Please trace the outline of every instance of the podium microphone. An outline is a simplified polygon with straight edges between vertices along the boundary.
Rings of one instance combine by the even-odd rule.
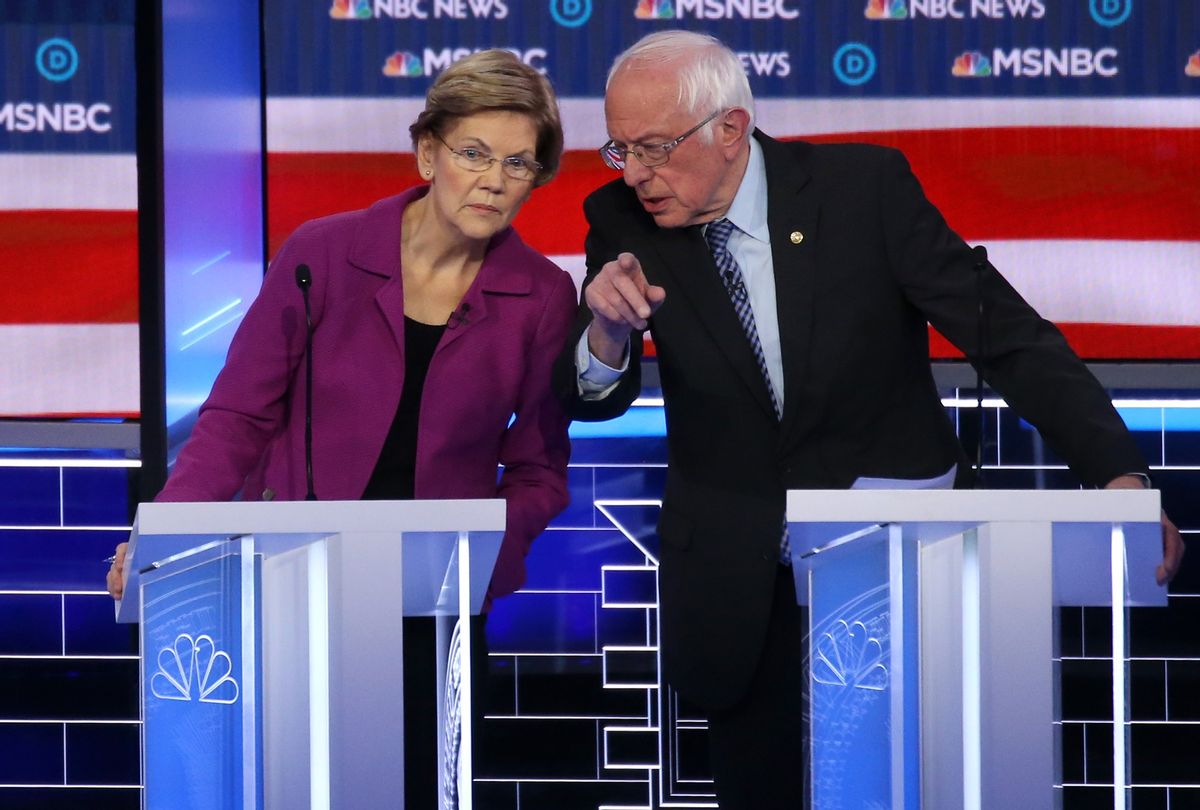
[[[977,439],[975,457],[976,488],[983,488],[983,446],[984,442],[983,379],[982,369],[987,353],[986,341],[987,333],[987,316],[983,283],[983,272],[989,265],[986,248],[980,245],[973,248],[977,304],[977,339],[975,354],[977,397]]]
[[[312,282],[311,271],[307,264],[301,263],[295,268],[295,279],[304,299],[306,322],[306,352],[305,421],[305,455],[307,492],[304,500],[313,501],[317,500],[314,488],[313,476],[312,415],[313,357],[312,337],[313,332],[309,292]]]

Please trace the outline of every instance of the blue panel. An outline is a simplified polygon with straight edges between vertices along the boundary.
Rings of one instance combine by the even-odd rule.
[[[657,603],[657,569],[648,568],[644,570],[611,570],[604,573],[604,598],[609,603],[634,604],[648,604],[653,605]]]
[[[59,470],[55,468],[0,468],[0,525],[60,525],[60,501]]]
[[[596,653],[596,606],[598,596],[588,593],[519,593],[497,600],[488,618],[488,637],[493,646],[490,652],[575,652]]]
[[[659,407],[632,407],[622,416],[603,422],[575,422],[571,424],[569,433],[572,438],[617,438],[666,437],[666,425],[664,409]]]
[[[0,654],[35,655],[56,655],[62,652],[62,611],[61,596],[35,594],[10,595],[0,594]]]
[[[614,646],[638,646],[651,645],[655,643],[656,626],[653,612],[646,609],[613,608],[599,610],[597,617],[599,644]]]
[[[1163,438],[1165,463],[1178,466],[1200,466],[1200,433],[1189,431],[1168,431]]]
[[[108,725],[104,724],[72,724],[67,727],[67,743],[66,768],[68,784],[109,785],[140,785],[140,726],[133,724]]]
[[[186,437],[189,418],[206,396],[224,360],[233,332],[261,285],[263,268],[262,153],[258,3],[165,1],[162,5],[163,168],[164,310],[167,427],[172,452]]]
[[[112,553],[116,545],[127,538],[127,532],[10,530],[0,532],[0,559],[4,559],[4,565],[0,566],[0,589],[43,590],[87,590],[104,591],[105,578],[109,565],[103,560]]]
[[[254,653],[243,650],[240,556],[232,555],[197,563],[185,570],[143,578],[143,603],[155,605],[144,617],[143,634],[145,665],[142,686],[145,728],[145,787],[148,806],[220,807],[234,809],[243,807],[244,756],[251,757],[243,742],[243,713],[247,700],[260,709],[260,696],[242,688],[243,655]]]
[[[620,564],[635,565],[642,564],[645,559],[625,537],[615,530],[549,530],[535,542],[526,560],[528,576],[524,588],[534,590],[600,590],[600,566],[607,564]]]
[[[10,719],[113,720],[138,719],[137,682],[138,660],[112,660],[41,658],[37,659],[5,659],[0,667],[0,718]]]
[[[569,466],[567,476],[567,483],[570,500],[569,504],[564,511],[551,520],[550,526],[561,528],[591,527],[595,525],[595,512],[592,504],[594,491],[593,468],[588,466]]]
[[[812,786],[814,806],[849,807],[891,807],[890,692],[901,685],[891,683],[890,670],[889,558],[886,537],[867,543],[862,540],[830,553],[828,561],[814,565],[811,607],[811,633],[810,662],[812,730]]]
[[[4,752],[0,759],[0,783],[17,784],[52,784],[61,783],[63,774],[63,728],[61,724],[50,724],[22,725],[0,724],[0,751]]]
[[[73,3],[32,3],[0,4],[0,49],[5,61],[4,92],[0,99],[0,152],[132,153],[135,149],[135,115],[133,26],[127,1],[125,14],[97,15],[94,2],[88,9]],[[60,14],[13,18],[4,11],[13,6],[58,7]]]
[[[129,468],[63,468],[63,525],[116,526],[129,526]]]
[[[93,596],[71,595],[65,597],[65,620],[66,650],[68,655],[136,655],[138,651],[135,626],[116,623],[114,619],[114,603],[107,594]]]
[[[660,499],[665,485],[666,475],[666,467],[608,467],[596,469],[595,496],[597,500],[610,499]]]
[[[78,810],[83,807],[89,810],[141,810],[141,791],[136,789],[70,789],[66,788],[16,789],[0,788],[0,806],[8,810]]]
[[[614,440],[602,438],[593,439],[579,438],[572,442],[572,464],[665,464],[667,459],[667,448],[666,439],[661,437],[645,437]]]

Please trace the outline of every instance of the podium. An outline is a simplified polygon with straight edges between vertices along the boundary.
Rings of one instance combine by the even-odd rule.
[[[145,503],[137,509],[125,571],[125,598],[116,605],[118,622],[140,622],[144,807],[194,809],[403,808],[405,745],[437,745],[441,791],[447,806],[471,808],[471,655],[468,616],[480,612],[506,524],[503,500]],[[437,616],[437,677],[438,739],[404,740],[403,616]]]
[[[1160,493],[1151,490],[1062,491],[853,490],[788,492],[787,511],[798,601],[809,605],[810,792],[812,810],[867,807],[1007,810],[1061,807],[1061,761],[1057,607],[1070,605],[1111,606],[1114,807],[1128,807],[1127,607],[1166,605],[1166,589],[1155,584],[1154,571],[1161,558]]]

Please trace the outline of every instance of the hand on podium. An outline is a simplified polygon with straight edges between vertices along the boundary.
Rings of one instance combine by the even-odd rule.
[[[1180,567],[1185,549],[1181,534],[1178,529],[1169,518],[1164,510],[1161,517],[1162,531],[1163,560],[1156,570],[1156,580],[1159,585],[1165,585],[1173,579]],[[1104,489],[1140,489],[1148,487],[1148,483],[1143,477],[1131,474],[1117,477],[1106,485]]]
[[[122,573],[128,546],[128,542],[122,542],[116,548],[114,557],[110,559],[111,565],[107,575],[107,589],[115,601],[121,599],[123,595],[123,580]]]

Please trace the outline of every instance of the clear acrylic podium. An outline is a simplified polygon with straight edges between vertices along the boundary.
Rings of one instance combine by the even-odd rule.
[[[1112,606],[1114,808],[1127,807],[1127,606],[1166,605],[1166,590],[1154,584],[1155,567],[1161,559],[1160,501],[1158,491],[1041,491],[864,490],[788,492],[787,511],[798,599],[809,606],[810,789],[813,810],[873,807],[903,808],[1036,810],[1061,806],[1061,763],[1057,607],[1064,605]]]
[[[503,500],[434,501],[150,503],[140,505],[131,538],[124,599],[117,606],[118,622],[141,622],[144,807],[194,809],[403,808],[404,745],[437,745],[442,794],[457,794],[457,808],[471,808],[471,716],[469,615],[480,612],[506,523]],[[436,616],[437,626],[438,688],[438,739],[404,740],[402,616]]]

